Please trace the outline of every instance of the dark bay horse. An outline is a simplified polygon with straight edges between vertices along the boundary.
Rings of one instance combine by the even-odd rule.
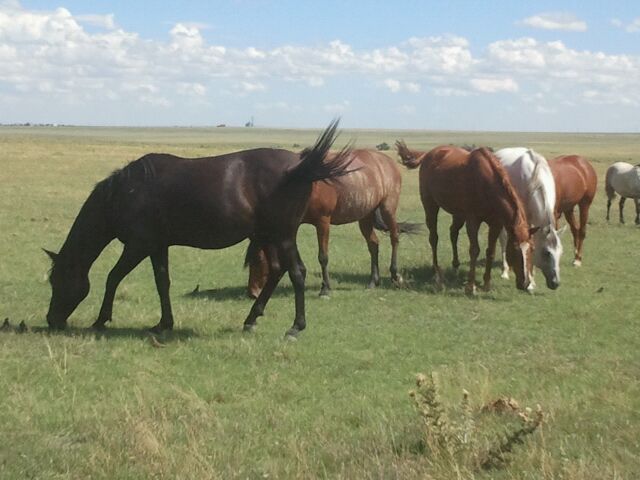
[[[330,225],[341,225],[358,221],[361,232],[367,244],[371,259],[371,271],[369,289],[380,284],[378,261],[379,241],[373,228],[389,232],[392,250],[390,270],[392,281],[398,285],[403,282],[397,268],[398,233],[415,233],[420,225],[396,221],[396,213],[401,189],[402,177],[396,162],[386,155],[377,151],[362,149],[352,150],[350,159],[351,173],[340,177],[314,183],[308,206],[302,222],[315,226],[319,245],[318,259],[322,270],[322,284],[320,296],[328,295],[331,289],[327,266],[329,260],[328,249]],[[268,273],[268,268],[263,253],[250,260],[250,274],[248,288],[249,296],[256,298],[265,283]]]
[[[304,292],[305,270],[297,249],[296,234],[315,181],[337,177],[348,173],[349,150],[345,149],[326,163],[325,157],[335,139],[338,121],[334,121],[321,135],[314,146],[298,154],[284,150],[260,148],[213,157],[186,159],[167,154],[147,154],[98,183],[83,205],[59,253],[48,252],[53,262],[50,278],[52,296],[46,320],[51,328],[64,328],[68,318],[90,290],[88,270],[105,247],[116,237],[124,244],[122,255],[108,275],[103,302],[94,328],[103,328],[111,319],[115,291],[122,279],[147,257],[151,259],[161,307],[161,318],[154,331],[171,330],[174,324],[169,294],[168,246],[179,245],[208,249],[226,248],[248,238],[265,252],[271,268],[266,285],[252,307],[244,323],[244,330],[252,330],[281,277],[288,272],[295,290],[295,320],[287,335],[294,336],[305,328]]]
[[[565,155],[551,159],[549,163],[556,185],[556,204],[555,208],[556,222],[563,213],[571,230],[574,242],[574,266],[581,266],[582,260],[583,243],[586,236],[586,228],[588,219],[589,209],[596,193],[597,185],[597,175],[591,164],[583,157],[576,155]],[[577,204],[579,208],[579,225],[574,216],[574,209]]]
[[[507,260],[515,272],[517,288],[523,290],[529,288],[533,246],[528,222],[523,205],[513,188],[506,172],[500,163],[487,148],[480,148],[470,152],[454,146],[439,146],[428,152],[418,152],[409,149],[404,142],[397,141],[396,146],[403,164],[411,169],[420,167],[419,177],[420,193],[425,213],[437,282],[440,287],[445,282],[437,258],[437,218],[440,207],[453,215],[453,223],[451,227],[452,245],[457,244],[457,232],[465,222],[470,244],[470,267],[466,292],[475,293],[475,273],[476,263],[480,250],[477,237],[480,225],[483,221],[488,224],[489,230],[484,279],[484,289],[489,291],[491,272],[497,239],[503,227],[508,237],[506,248]],[[457,262],[457,247],[454,251],[454,263]]]

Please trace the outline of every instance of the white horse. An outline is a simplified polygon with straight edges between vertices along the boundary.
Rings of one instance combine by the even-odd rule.
[[[525,148],[504,148],[494,153],[508,172],[512,184],[524,205],[529,223],[533,227],[539,227],[533,236],[534,242],[534,265],[541,269],[545,277],[548,288],[555,289],[560,285],[560,260],[563,250],[560,235],[567,227],[556,230],[554,211],[556,199],[555,181],[546,159],[535,151]],[[508,278],[509,267],[506,260],[505,247],[507,239],[504,229],[500,236],[500,242],[502,250],[503,267],[502,278]],[[530,290],[535,286],[532,278]]]
[[[634,166],[625,162],[616,162],[607,169],[605,189],[608,198],[606,220],[609,221],[609,212],[612,201],[615,197],[616,193],[620,194],[619,209],[619,215],[620,223],[624,224],[623,209],[626,198],[634,198],[636,205],[636,212],[635,225],[640,224],[640,166]]]

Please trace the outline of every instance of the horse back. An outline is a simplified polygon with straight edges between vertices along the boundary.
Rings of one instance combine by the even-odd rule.
[[[581,156],[577,155],[564,155],[555,158],[549,161],[549,165],[553,174],[556,186],[556,212],[562,212],[570,209],[576,205],[585,202],[591,203],[595,195],[597,186],[597,176],[595,170],[588,160]]]

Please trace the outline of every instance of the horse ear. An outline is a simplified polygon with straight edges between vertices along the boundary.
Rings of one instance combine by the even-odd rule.
[[[565,224],[564,226],[557,231],[558,235],[561,236],[565,233],[568,227],[569,226]]]
[[[529,235],[531,236],[535,234],[540,228],[541,227],[537,226],[529,229]]]
[[[49,256],[52,262],[55,262],[57,259],[58,255],[59,254],[54,252],[43,248],[42,250]]]

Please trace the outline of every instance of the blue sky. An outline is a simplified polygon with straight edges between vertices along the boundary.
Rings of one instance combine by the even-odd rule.
[[[241,125],[253,115],[258,126],[320,127],[339,114],[345,127],[483,130],[639,131],[640,123],[640,3],[588,1],[448,1],[332,1],[317,2],[253,0],[164,2],[0,0],[0,122],[44,122],[103,125]]]

